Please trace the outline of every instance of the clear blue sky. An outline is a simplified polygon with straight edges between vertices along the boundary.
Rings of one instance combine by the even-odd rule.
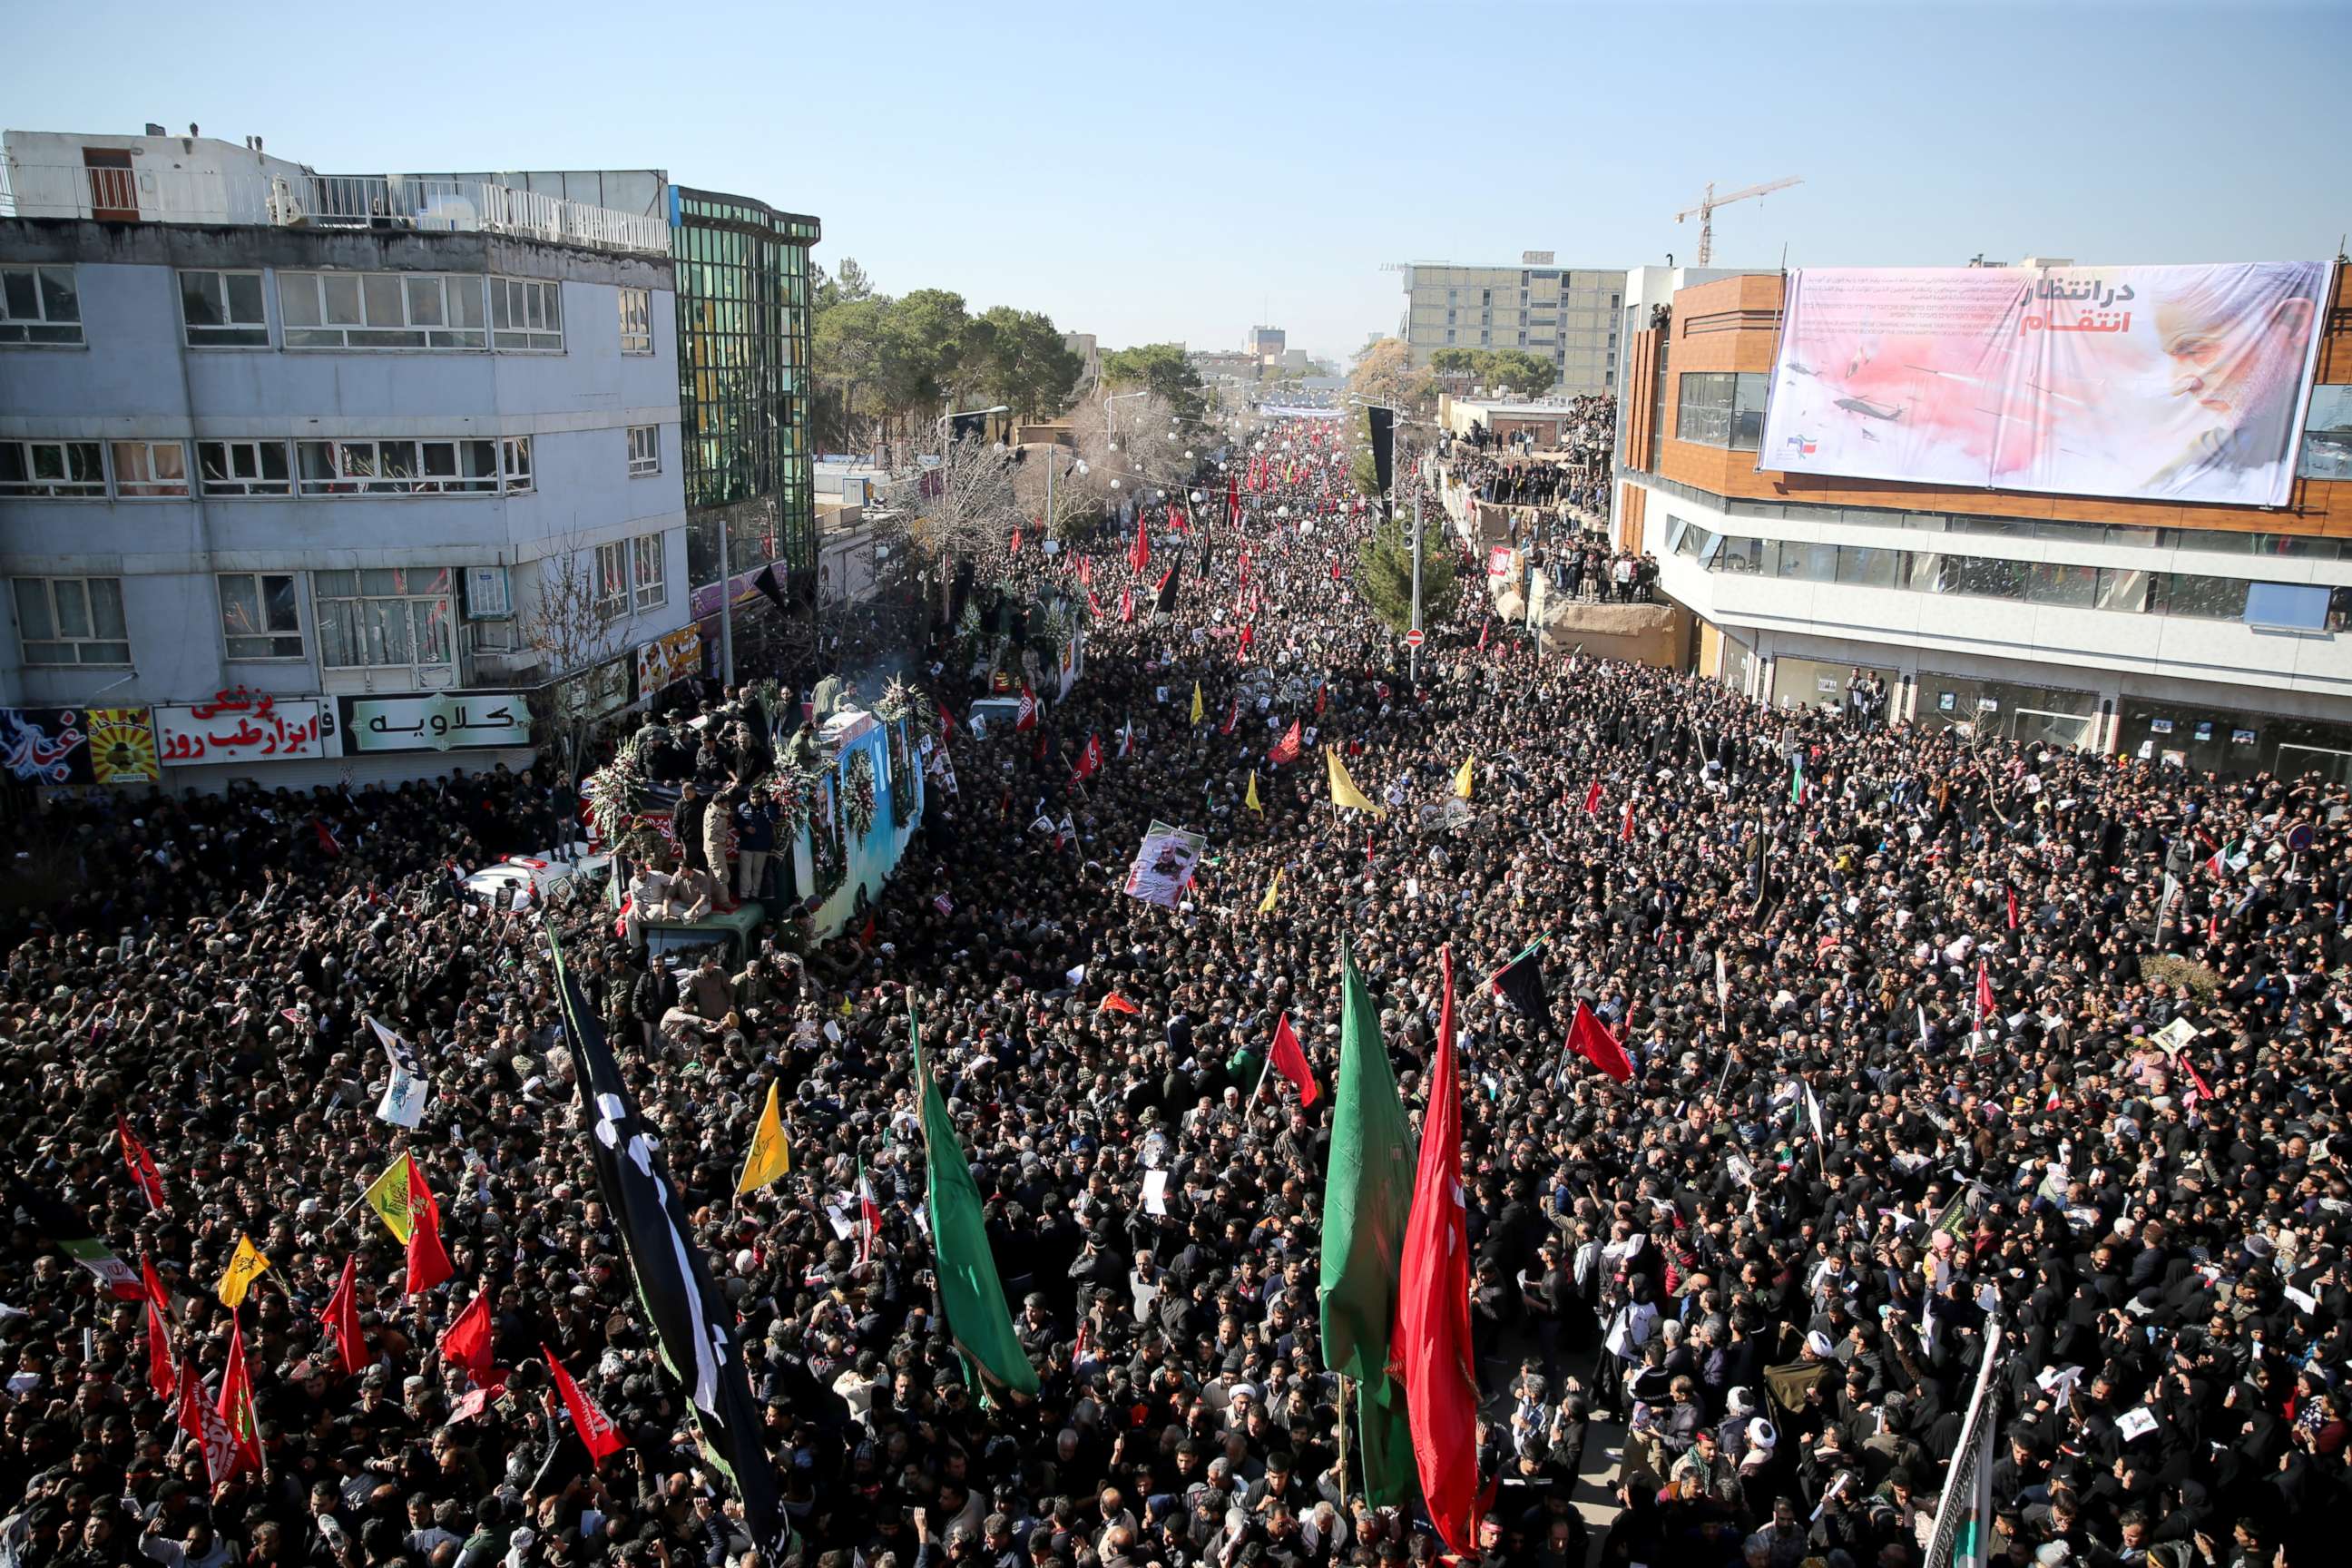
[[[373,12],[261,1],[232,6],[18,5],[0,68],[0,122],[13,128],[135,133],[148,120],[234,140],[259,132],[271,152],[342,174],[461,167],[664,167],[678,182],[747,194],[824,219],[823,263],[855,256],[887,290],[947,286],[974,302],[1038,309],[1112,345],[1162,339],[1234,347],[1255,320],[1288,327],[1293,345],[1341,356],[1397,322],[1401,295],[1383,260],[1514,260],[1523,248],[1553,248],[1563,264],[1619,267],[1696,253],[1696,225],[1672,221],[1711,178],[1725,189],[1795,174],[1805,184],[1718,214],[1717,263],[1864,264],[1945,265],[2036,252],[2101,262],[2326,258],[2352,221],[2352,114],[2343,92],[2352,5],[1924,5],[1396,4],[1378,0],[1023,6],[924,4],[450,5],[422,0]]]

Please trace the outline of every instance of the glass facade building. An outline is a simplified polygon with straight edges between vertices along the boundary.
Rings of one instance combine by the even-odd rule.
[[[719,580],[722,530],[728,569],[738,575],[767,563],[813,570],[816,557],[812,460],[809,448],[810,251],[822,236],[817,218],[778,211],[752,199],[673,185],[668,195],[677,272],[677,354],[681,389],[680,429],[691,584],[697,588]]]

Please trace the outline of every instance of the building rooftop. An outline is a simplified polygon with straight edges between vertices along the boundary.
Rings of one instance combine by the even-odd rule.
[[[203,226],[487,233],[594,249],[667,257],[671,252],[670,228],[664,216],[625,212],[510,187],[493,179],[383,174],[330,175],[264,152],[258,137],[236,144],[195,134],[172,136],[152,126],[141,137],[10,131],[0,132],[0,216]]]

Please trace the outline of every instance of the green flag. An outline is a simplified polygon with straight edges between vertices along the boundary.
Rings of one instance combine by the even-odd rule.
[[[989,1384],[1029,1395],[1037,1393],[1039,1381],[1019,1342],[989,1246],[981,1196],[959,1145],[949,1115],[923,1058],[919,1027],[910,1002],[909,1020],[926,1153],[928,1207],[940,1298],[951,1338]]]
[[[1792,771],[1789,797],[1791,804],[1801,805],[1803,796],[1803,755],[1801,751],[1792,760]]]
[[[1418,1159],[1370,997],[1350,955],[1343,951],[1342,1049],[1328,1170],[1320,1271],[1322,1347],[1326,1365],[1357,1381],[1366,1495],[1375,1506],[1402,1506],[1411,1495],[1415,1465],[1402,1389],[1388,1370],[1404,1235]]]

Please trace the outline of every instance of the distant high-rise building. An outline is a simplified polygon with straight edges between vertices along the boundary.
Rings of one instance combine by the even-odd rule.
[[[1614,392],[1623,269],[1563,268],[1550,265],[1551,252],[1530,251],[1517,265],[1415,263],[1402,268],[1407,304],[1402,332],[1415,366],[1426,366],[1440,349],[1517,350],[1550,359],[1557,369],[1555,387],[1514,389],[1533,395],[1548,391],[1576,395]]]
[[[1268,326],[1254,326],[1251,330],[1244,348],[1263,363],[1278,362],[1286,349],[1286,333],[1283,329]]]

